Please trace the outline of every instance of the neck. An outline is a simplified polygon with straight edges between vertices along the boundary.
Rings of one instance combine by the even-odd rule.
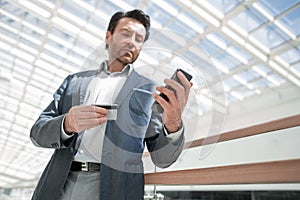
[[[112,73],[114,72],[118,72],[122,71],[127,64],[125,64],[121,62],[117,59],[113,61],[108,61],[108,71]]]

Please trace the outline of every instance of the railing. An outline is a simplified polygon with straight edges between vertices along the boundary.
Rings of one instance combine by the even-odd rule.
[[[266,162],[250,163],[234,165],[185,170],[181,170],[151,173],[145,174],[145,183],[148,184],[175,185],[194,185],[229,184],[247,184],[270,183],[300,183],[300,159],[295,159],[291,160],[285,160]],[[249,127],[223,133],[218,136],[218,143],[221,142],[242,138],[274,131],[300,126],[300,115],[293,116]],[[205,139],[205,145],[209,144],[209,141],[215,141],[215,137],[209,137],[211,138],[199,139],[185,144],[185,148],[193,148],[202,146]]]

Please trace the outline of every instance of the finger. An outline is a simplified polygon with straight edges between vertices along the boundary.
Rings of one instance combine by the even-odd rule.
[[[107,115],[108,113],[108,109],[102,107],[96,106],[95,105],[95,110],[98,114]]]
[[[72,110],[74,112],[72,112],[74,116],[80,119],[93,118],[102,117],[107,115],[108,114],[108,110],[104,108],[102,108],[95,106],[81,106],[77,108]]]
[[[78,125],[79,132],[82,131],[92,128],[93,128],[107,121],[107,118],[106,117],[102,117],[102,118],[95,119],[86,121],[82,121],[81,124]]]
[[[99,118],[104,117],[108,114],[102,114],[94,112],[83,112],[79,114],[78,113],[77,117],[79,120],[83,120],[87,119],[87,120]]]
[[[155,93],[153,95],[152,93],[153,98],[161,105],[164,110],[168,110],[169,104],[164,98],[159,95]]]
[[[101,117],[97,118],[89,119],[84,119],[79,121],[78,124],[80,127],[84,126],[89,127],[87,126],[92,127],[94,127],[98,125],[107,121],[107,117]]]
[[[185,93],[185,88],[179,83],[171,79],[165,79],[165,81],[164,82],[169,86],[176,91],[176,96],[174,93],[174,99],[173,96],[170,96],[170,103],[173,104],[178,103],[175,101],[181,101],[184,97],[185,99],[186,94]]]
[[[170,79],[165,79],[164,82],[169,86],[176,91],[177,94],[177,91],[183,90],[184,89],[183,85],[182,85],[178,82],[174,80]]]
[[[96,112],[102,114],[108,114],[108,110],[104,108],[98,106],[92,105],[88,105],[86,106],[82,106],[80,110],[82,111],[80,112]]]
[[[70,109],[70,110],[66,115],[66,117],[64,123],[64,127],[67,132],[79,132],[88,128],[94,127],[106,121],[106,117],[107,113],[104,109],[100,109],[100,113],[96,111],[95,107],[93,106],[75,106]]]
[[[184,87],[190,87],[190,83],[183,73],[180,71],[179,72],[178,70],[177,75],[181,82]]]
[[[193,84],[190,82],[188,80],[180,70],[178,73],[177,71],[177,75],[181,82],[185,90],[185,97],[188,98],[190,90],[190,88],[191,88]]]
[[[176,97],[175,93],[171,90],[165,87],[156,87],[156,90],[165,95],[168,97],[169,101],[166,100],[160,96],[159,96],[161,99],[162,102],[163,100],[168,104],[173,104],[174,102],[175,100],[176,102]]]

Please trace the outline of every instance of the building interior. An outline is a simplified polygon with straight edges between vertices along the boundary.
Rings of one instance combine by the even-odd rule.
[[[185,128],[186,147],[178,160],[170,167],[163,169],[154,166],[146,152],[143,158],[146,177],[145,199],[300,199],[300,27],[300,0],[126,0],[0,0],[0,164],[0,200],[23,200],[30,198],[42,172],[53,153],[53,149],[35,147],[29,136],[31,127],[52,99],[52,95],[68,75],[76,72],[97,68],[106,55],[105,38],[108,22],[112,14],[118,11],[141,9],[151,17],[150,39],[145,43],[139,57],[134,66],[137,71],[162,85],[165,78],[169,78],[178,67],[193,75],[193,84],[183,117]],[[168,176],[164,179],[156,176],[159,172]],[[182,177],[177,173],[182,171],[186,178]]]

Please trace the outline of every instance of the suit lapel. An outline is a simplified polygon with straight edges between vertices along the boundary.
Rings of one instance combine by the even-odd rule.
[[[78,77],[78,80],[76,80],[80,83],[76,84],[77,85],[80,87],[78,88],[79,94],[79,105],[83,105],[87,90],[88,87],[93,78],[97,75],[98,71],[94,71],[90,74],[83,75],[85,76],[83,77]]]
[[[133,90],[133,88],[134,88],[140,83],[141,79],[140,75],[134,70],[132,70],[132,71],[128,77],[122,88],[121,88],[120,92],[117,97],[115,103],[119,106],[123,103],[126,98]]]

